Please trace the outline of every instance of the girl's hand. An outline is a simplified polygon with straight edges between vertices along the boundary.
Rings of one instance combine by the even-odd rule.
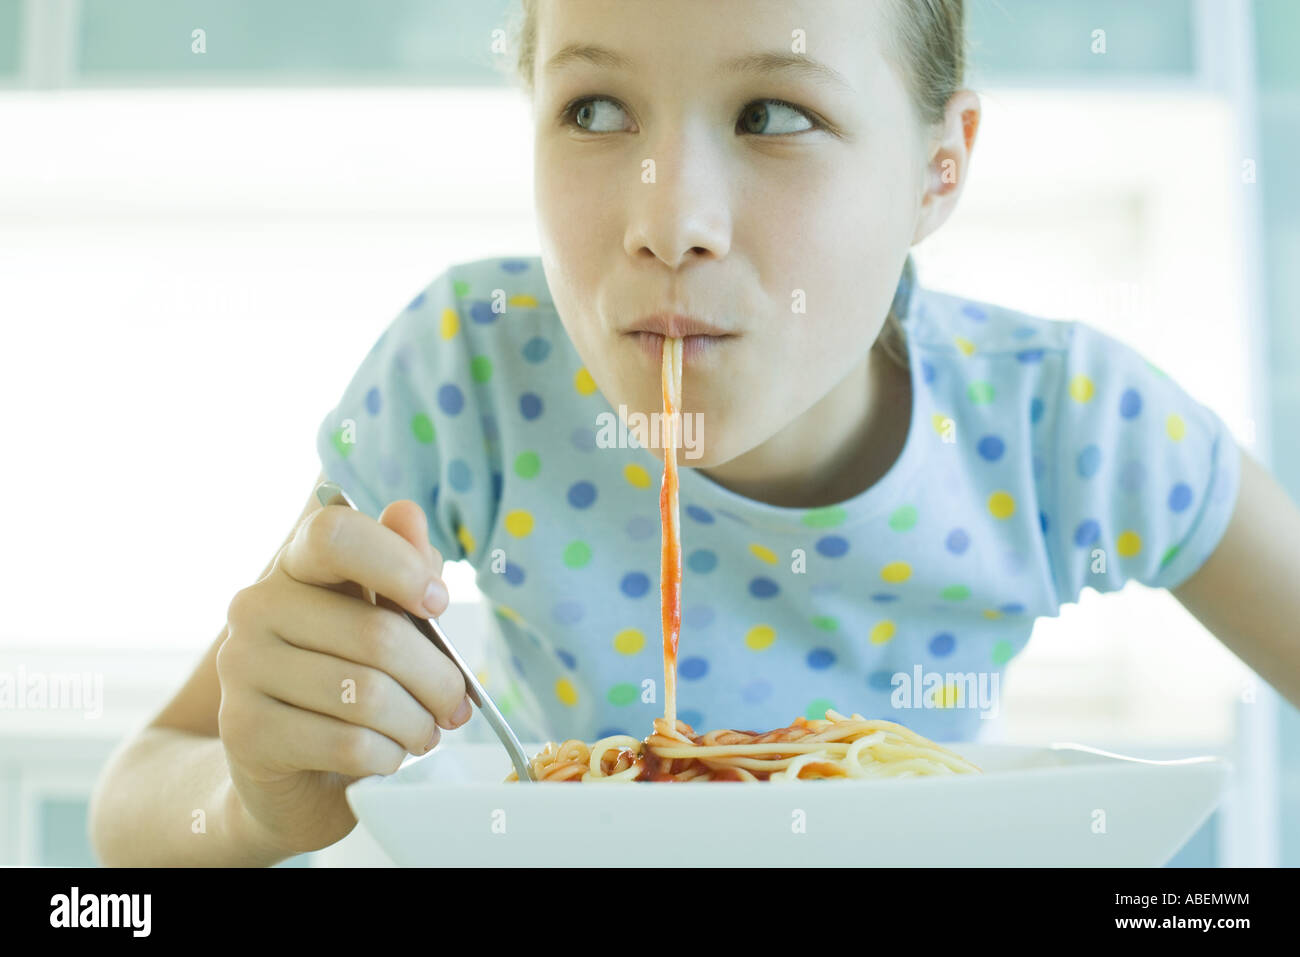
[[[390,503],[378,520],[347,506],[327,506],[312,514],[276,558],[270,574],[236,594],[228,609],[229,636],[215,656],[222,692],[218,721],[233,785],[247,813],[270,841],[296,854],[322,848],[346,836],[356,824],[343,790],[359,777],[396,772],[407,754],[425,754],[439,741],[439,728],[457,728],[471,716],[463,678],[456,666],[399,612],[403,608],[422,617],[439,616],[448,604],[440,554],[428,543],[425,513],[412,501]],[[380,605],[372,605],[364,598],[361,585],[374,590]]]

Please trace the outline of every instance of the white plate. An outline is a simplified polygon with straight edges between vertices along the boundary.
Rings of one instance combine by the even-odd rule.
[[[1168,861],[1216,807],[1229,767],[1221,758],[1206,756],[1157,763],[1068,744],[1039,748],[961,742],[944,745],[984,769],[984,774],[860,781],[572,784],[502,783],[511,766],[499,744],[456,744],[407,762],[395,775],[361,778],[346,791],[353,813],[397,864],[404,866],[1032,866],[1161,866]],[[542,744],[525,743],[528,754],[540,752]]]

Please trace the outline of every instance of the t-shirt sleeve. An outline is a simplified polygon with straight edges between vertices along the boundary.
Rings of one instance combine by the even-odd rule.
[[[317,448],[325,474],[345,490],[361,511],[375,518],[393,501],[411,499],[422,507],[428,519],[430,542],[445,559],[476,561],[494,520],[500,475],[483,432],[487,395],[474,381],[475,358],[460,312],[450,268],[439,276],[388,326],[365,357],[333,410],[323,418],[317,433]]]
[[[1226,424],[1129,345],[1077,321],[1062,363],[1043,379],[1041,419],[1033,428],[1049,427],[1040,444],[1042,461],[1035,463],[1045,543],[1060,603],[1076,601],[1085,585],[1102,592],[1119,590],[1129,579],[1166,590],[1182,583],[1209,558],[1224,534],[1235,506],[1240,475],[1240,452]]]

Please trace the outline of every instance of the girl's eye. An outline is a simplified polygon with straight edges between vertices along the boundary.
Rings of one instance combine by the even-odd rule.
[[[817,125],[804,110],[782,100],[766,98],[747,105],[738,121],[738,126],[750,133],[768,135],[789,135],[815,129]],[[611,112],[596,109],[601,103],[618,109],[615,101],[602,97],[589,97],[575,101],[564,111],[563,118],[567,124],[591,133],[619,132],[619,129],[608,129],[594,128],[599,114]],[[780,126],[789,127],[789,120],[782,118],[790,116],[801,118],[806,125],[793,128],[778,129],[774,132],[766,127],[773,122]]]

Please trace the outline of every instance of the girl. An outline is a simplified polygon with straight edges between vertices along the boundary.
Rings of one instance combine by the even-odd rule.
[[[470,561],[496,615],[485,682],[524,740],[644,736],[663,709],[659,608],[659,480],[664,452],[632,415],[659,411],[663,337],[686,336],[682,399],[688,443],[679,455],[684,571],[677,716],[696,730],[777,728],[833,709],[896,721],[937,741],[971,740],[997,711],[998,677],[1027,641],[1034,622],[1090,588],[1113,592],[1130,579],[1169,589],[1246,662],[1300,704],[1300,656],[1289,624],[1300,618],[1300,514],[1213,414],[1127,346],[1079,323],[1051,321],[921,288],[908,253],[954,212],[979,128],[979,98],[963,86],[963,0],[632,2],[524,0],[515,50],[533,110],[540,255],[459,263],[438,276],[384,332],[318,430],[322,475],[342,484],[362,512],[309,505],[267,573],[232,602],[228,627],[192,680],[107,778],[103,808],[113,807],[115,777],[195,771],[217,808],[219,840],[193,846],[148,831],[149,816],[196,807],[195,784],[178,783],[97,830],[119,860],[267,861],[334,842],[354,825],[342,789],[359,774],[390,773],[470,715],[457,672],[393,608],[434,615],[446,608],[442,560]],[[375,609],[352,581],[384,596]],[[336,700],[350,678],[356,698]]]

